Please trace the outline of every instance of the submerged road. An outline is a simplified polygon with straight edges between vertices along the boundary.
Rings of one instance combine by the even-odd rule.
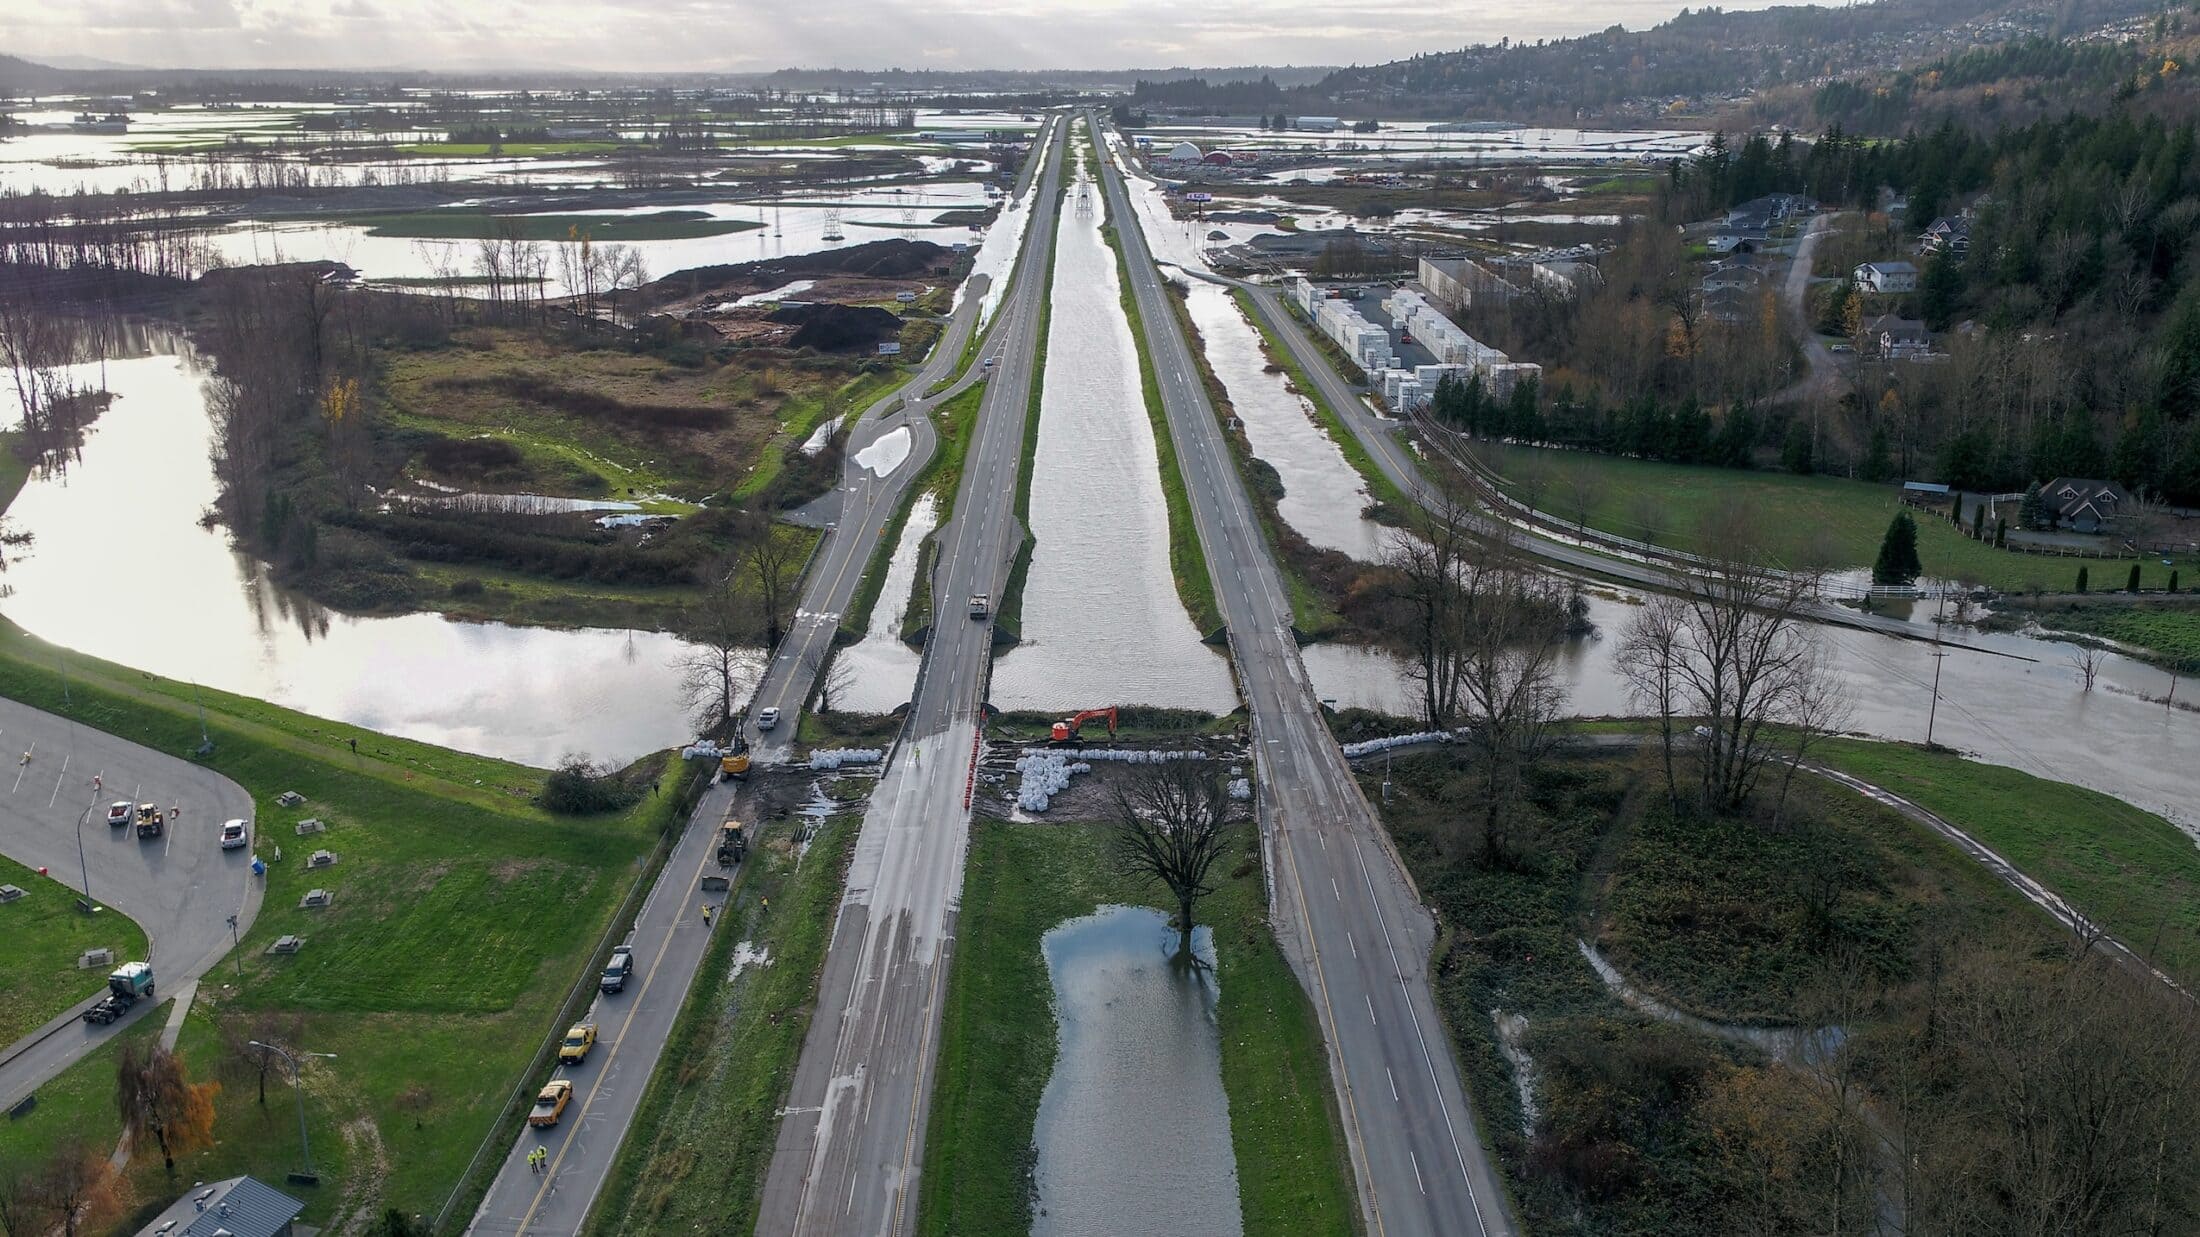
[[[1319,1012],[1368,1232],[1388,1237],[1495,1237],[1517,1231],[1468,1104],[1430,986],[1429,961],[1435,929],[1327,726],[1298,653],[1286,593],[1113,157],[1101,158],[1110,216],[1116,220],[1143,326],[1143,344],[1152,361],[1253,724],[1264,831],[1275,891],[1274,918],[1286,951]]]
[[[952,515],[936,534],[935,619],[900,745],[873,796],[858,836],[810,1024],[767,1177],[757,1232],[772,1234],[901,1234],[913,1227],[942,991],[951,954],[970,819],[967,795],[992,647],[992,623],[963,617],[971,593],[1000,594],[1022,536],[1012,511],[1054,237],[1069,121],[1057,114],[1045,125],[1033,163],[1044,162],[1028,201],[1027,237],[986,347],[992,366]]]

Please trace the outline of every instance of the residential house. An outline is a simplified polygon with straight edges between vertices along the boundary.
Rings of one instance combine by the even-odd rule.
[[[1701,287],[1705,293],[1722,290],[1756,291],[1764,286],[1764,272],[1750,261],[1745,254],[1732,260],[1718,263],[1711,267],[1702,278]]]
[[[232,1237],[294,1237],[294,1222],[306,1204],[247,1175],[195,1186],[137,1233],[137,1237],[214,1237],[222,1233]]]
[[[1905,359],[1930,354],[1930,334],[1923,321],[1886,314],[1870,319],[1863,328],[1864,347],[1868,353],[1884,358]]]
[[[2041,496],[2054,515],[2057,525],[2080,532],[2093,533],[2106,531],[2120,515],[2127,513],[2132,503],[2131,495],[2115,482],[2096,479],[2056,477],[2042,487]]]
[[[1913,264],[1905,261],[1863,263],[1855,268],[1852,277],[1859,289],[1872,294],[1894,295],[1916,292],[1918,281],[1918,270]]]
[[[1752,289],[1724,287],[1704,292],[1701,297],[1703,316],[1708,319],[1733,326],[1745,321],[1762,307],[1762,293]]]
[[[1706,243],[1709,252],[1718,255],[1753,252],[1763,247],[1768,241],[1768,233],[1762,225],[1725,225],[1717,229]]]
[[[1960,260],[1969,253],[1971,221],[1967,216],[1937,217],[1919,237],[1920,251],[1924,253],[1946,252]]]

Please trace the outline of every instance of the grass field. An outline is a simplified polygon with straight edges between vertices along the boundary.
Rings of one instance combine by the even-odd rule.
[[[1798,565],[1817,559],[1834,568],[1869,568],[1900,504],[1896,487],[1840,478],[1669,464],[1588,453],[1482,444],[1484,459],[1504,478],[1506,491],[1565,521],[1578,522],[1582,513],[1575,494],[1585,495],[1588,526],[1684,551],[1702,549],[1704,528],[1722,523],[1736,509],[1748,511],[1778,554]],[[1927,577],[1956,580],[2007,592],[2071,590],[2078,568],[2089,560],[2044,557],[1999,550],[1962,536],[1947,519],[1919,514],[1919,555]],[[2129,563],[2090,560],[2093,587],[2122,586]],[[2146,587],[2162,588],[2169,570],[2150,558],[2143,579]],[[2200,583],[2200,562],[2180,562],[2184,580]]]
[[[753,1227],[785,1100],[809,1021],[846,864],[860,822],[856,816],[840,816],[825,823],[805,853],[797,851],[790,831],[772,825],[749,855],[736,903],[728,908],[637,1117],[635,1137],[622,1151],[588,1231],[595,1233],[747,1232]],[[766,957],[735,969],[735,949]]]
[[[2165,605],[2144,602],[2097,604],[2073,602],[2027,607],[2020,615],[2037,621],[2044,628],[2093,636],[2144,650],[2150,659],[2183,673],[2200,672],[2200,606],[2187,604]]]
[[[552,818],[532,805],[540,771],[399,740],[211,691],[202,693],[215,752],[206,762],[247,787],[270,841],[290,842],[288,859],[270,865],[264,908],[238,956],[207,977],[179,1045],[195,1077],[224,1075],[218,1020],[278,1013],[297,1017],[296,1046],[339,1056],[307,1068],[308,1118],[327,1185],[308,1196],[307,1220],[323,1224],[352,1208],[395,1206],[409,1213],[435,1211],[484,1136],[629,885],[645,871],[637,862],[680,807],[676,762],[636,770],[653,788],[635,808],[612,817]],[[191,686],[56,651],[10,628],[0,640],[0,693],[171,753],[189,753],[201,736]],[[209,1179],[247,1170],[280,1181],[297,1133],[283,1109],[260,1110],[232,1081],[217,1105],[216,1147],[178,1163],[186,1179]],[[24,1146],[74,1129],[102,1141],[115,1137],[110,1049],[93,1055],[41,1093],[39,1109],[6,1132]],[[148,1196],[166,1193],[156,1163],[133,1163],[131,1182]],[[266,944],[285,932],[306,936],[307,949],[290,958],[267,958]],[[308,874],[298,858],[310,844],[337,852],[338,866]],[[290,836],[289,823],[310,814],[330,826],[310,843]],[[314,912],[297,906],[308,886],[335,890],[333,906]],[[293,788],[308,798],[301,808],[279,807],[275,796]]]
[[[1210,571],[1196,530],[1185,482],[1169,427],[1150,353],[1146,346],[1142,317],[1132,291],[1129,269],[1113,223],[1100,229],[1115,256],[1122,308],[1127,319],[1138,357],[1144,405],[1151,424],[1159,466],[1159,478],[1169,517],[1171,570],[1178,594],[1198,630],[1204,635],[1223,628]]]
[[[118,961],[147,958],[145,933],[136,924],[111,908],[89,917],[78,909],[79,890],[63,882],[66,872],[43,878],[30,868],[0,857],[0,885],[14,885],[27,891],[25,897],[0,908],[0,1008],[0,1049],[40,1027],[72,1005],[103,990],[109,968],[79,969],[75,960],[87,949],[109,947]],[[97,814],[83,828],[106,829]]]
[[[543,214],[492,214],[481,210],[447,209],[394,214],[347,216],[342,222],[366,228],[369,236],[420,239],[475,240],[499,236],[516,227],[522,240],[559,243],[584,233],[597,243],[692,239],[725,235],[763,227],[759,221],[715,218],[701,211],[673,210],[618,216]]]
[[[956,957],[948,981],[917,1228],[923,1234],[1014,1234],[1029,1230],[1033,1124],[1057,1049],[1050,980],[1040,939],[1058,923],[1110,904],[1157,905],[1153,890],[1118,875],[1106,857],[1107,829],[1096,825],[1016,824],[980,819],[972,831]],[[1229,874],[1197,912],[1213,928],[1221,996],[1217,1014],[1245,1232],[1343,1235],[1353,1231],[1357,1209],[1332,1104],[1327,1062],[1314,1013],[1267,929],[1256,839],[1250,827],[1240,832],[1240,851],[1217,866]]]
[[[1941,753],[1904,745],[1842,741],[1821,746],[1819,759],[1848,773],[1883,786],[1940,815],[1998,853],[2187,985],[2200,984],[2200,854],[2192,838],[2160,817],[2100,793]]]

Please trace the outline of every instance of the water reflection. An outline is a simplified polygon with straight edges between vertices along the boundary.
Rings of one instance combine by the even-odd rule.
[[[1201,641],[1177,594],[1170,569],[1168,517],[1160,486],[1153,426],[1145,414],[1134,342],[1120,306],[1115,258],[1099,234],[1099,213],[1065,209],[1060,224],[1037,450],[1031,485],[1030,522],[1036,545],[1022,609],[1024,644],[1004,655],[996,667],[991,700],[1008,709],[1068,709],[1113,704],[1148,704],[1227,712],[1236,706],[1235,691],[1223,656]]]
[[[835,654],[836,665],[847,667],[846,681],[833,702],[837,711],[886,713],[910,701],[921,655],[899,637],[912,594],[920,546],[938,523],[938,501],[929,491],[915,499],[888,566],[887,575],[871,613],[869,625],[862,639]]]
[[[1037,1210],[1031,1230],[1035,1237],[1108,1237],[1127,1233],[1213,1237],[1241,1232],[1236,1171],[1221,1076],[1211,933],[1203,926],[1194,933],[1195,967],[1174,958],[1179,938],[1164,915],[1146,908],[1111,907],[1055,927],[1041,943],[1052,981],[1059,1034],[1057,1060],[1042,1097],[1035,1129]]]
[[[8,511],[10,526],[35,534],[35,544],[10,563],[0,611],[31,632],[70,649],[162,675],[269,700],[320,715],[453,747],[543,765],[571,751],[622,761],[685,739],[674,664],[684,644],[661,633],[543,629],[448,621],[432,614],[362,619],[339,614],[273,585],[261,563],[232,549],[225,531],[200,522],[216,497],[201,363],[171,339],[141,335],[142,353],[104,363],[113,400],[87,435],[75,467],[33,477]]]

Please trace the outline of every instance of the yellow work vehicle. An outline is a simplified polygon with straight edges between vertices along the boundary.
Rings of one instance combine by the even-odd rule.
[[[597,1039],[597,1027],[592,1023],[580,1023],[571,1027],[560,1045],[558,1056],[561,1063],[574,1065],[583,1064]]]
[[[748,744],[745,739],[736,735],[732,749],[721,756],[721,771],[725,776],[738,780],[747,780],[751,763]]]

